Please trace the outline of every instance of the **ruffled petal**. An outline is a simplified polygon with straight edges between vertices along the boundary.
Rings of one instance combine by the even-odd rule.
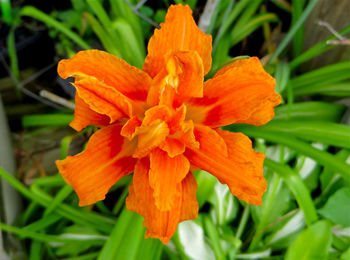
[[[152,124],[155,120],[167,121],[171,114],[171,112],[169,108],[166,106],[162,105],[160,106],[155,106],[149,109],[145,112],[145,116],[142,122],[143,125],[148,125]]]
[[[170,134],[174,134],[179,131],[182,131],[183,129],[182,124],[183,126],[186,114],[186,106],[183,104],[175,110],[173,114],[168,118],[167,123],[169,127],[170,131]]]
[[[174,157],[173,158],[169,157],[167,153],[157,148],[153,150],[150,154],[150,162],[149,181],[150,185],[154,191],[154,194],[153,194],[157,208],[162,211],[166,211],[172,209],[174,206],[176,197],[179,197],[181,191],[178,184],[182,181],[189,171],[190,165],[188,161],[182,154]]]
[[[147,92],[151,83],[151,78],[144,72],[128,64],[124,61],[112,55],[102,51],[96,50],[79,51],[73,58],[60,61],[58,67],[58,73],[63,79],[71,76],[81,78],[92,77],[114,88],[121,93],[131,99],[145,101],[147,96]]]
[[[170,114],[170,109],[165,106],[156,106],[149,109],[145,112],[145,116],[142,122],[142,126],[136,127],[135,133],[138,137],[138,146],[133,156],[136,158],[141,158],[147,155],[153,149],[161,144],[169,134],[169,127],[165,121],[169,118]]]
[[[79,94],[75,94],[75,105],[74,118],[72,122],[70,124],[71,127],[77,131],[81,131],[84,128],[89,125],[94,125],[98,127],[106,126],[110,123],[110,119],[107,115],[100,114],[91,109],[79,96]]]
[[[132,117],[134,113],[137,114],[141,110],[138,106],[136,102],[133,102],[125,96],[113,88],[101,82],[94,78],[86,78],[78,81],[73,84],[76,88],[78,94],[90,108],[100,114],[107,115],[110,119],[110,124],[122,118],[128,118]]]
[[[188,51],[186,52],[178,52],[174,53],[174,57],[178,59],[183,72],[179,76],[179,84],[176,92],[179,96],[184,97],[203,97],[203,88],[204,70],[202,61],[200,57],[197,52],[193,51]]]
[[[142,122],[140,121],[138,117],[134,116],[135,117],[130,118],[123,126],[120,134],[125,137],[129,139],[130,140],[132,140],[136,134],[136,129],[140,126]]]
[[[189,172],[182,182],[182,206],[180,220],[181,221],[196,219],[198,215],[199,206],[196,198],[197,188],[197,184],[196,180],[193,175],[192,172]]]
[[[170,55],[165,67],[162,70],[153,80],[147,99],[147,103],[152,106],[162,103],[172,106],[174,97],[179,104],[190,97],[203,97],[203,83],[204,75],[203,64],[201,58],[196,51],[176,51]]]
[[[191,148],[192,149],[198,149],[200,145],[196,138],[194,134],[194,125],[192,120],[190,120],[182,123],[182,128],[183,134],[181,135],[181,139],[187,147]]]
[[[192,16],[192,12],[189,6],[173,5],[169,8],[165,18],[165,22],[160,25],[162,29],[156,29],[148,44],[148,52],[143,69],[145,71],[153,78],[164,68],[167,62],[165,58],[167,55],[175,51],[196,51],[201,58],[204,66],[204,74],[209,72],[211,65],[211,59],[212,41],[211,36],[204,33],[198,28]]]
[[[181,203],[176,203],[171,211],[160,211],[155,205],[153,194],[153,190],[149,184],[149,172],[150,166],[148,158],[144,158],[139,160],[135,167],[132,183],[129,188],[129,195],[126,200],[126,206],[128,210],[134,211],[143,216],[145,220],[143,224],[148,229],[146,232],[145,237],[151,237],[160,239],[166,245],[175,232],[181,215]],[[180,190],[182,190],[181,183],[178,185]]]
[[[263,161],[265,157],[263,153],[256,153],[252,148],[249,138],[240,133],[233,133],[219,130],[215,131],[205,126],[195,126],[195,135],[200,144],[200,149],[186,149],[184,154],[193,165],[209,172],[218,178],[221,183],[227,184],[234,195],[250,204],[261,205],[262,196],[267,187],[266,181],[263,176]],[[225,142],[227,149],[227,155],[220,150],[217,144],[217,135]]]
[[[149,183],[149,175],[150,163],[148,158],[144,158],[139,160],[136,164],[132,183],[129,188],[129,195],[126,200],[126,206],[128,210],[134,211],[141,215],[145,218],[143,225],[148,229],[146,232],[145,237],[159,238],[166,245],[175,232],[177,227],[178,223],[184,220],[196,218],[198,213],[198,204],[196,201],[196,195],[197,185],[192,173],[188,173],[186,177],[176,187],[181,191],[180,196],[176,199],[172,209],[168,211],[161,211],[156,207],[153,195],[154,192]]]
[[[169,157],[173,158],[174,157],[181,154],[185,151],[185,146],[184,142],[176,138],[169,137],[165,137],[167,138],[160,144],[159,148],[163,149],[162,150],[167,152]]]
[[[197,123],[203,124],[212,127],[217,127],[237,123],[244,123],[256,125],[261,125],[266,123],[271,120],[274,115],[274,107],[281,103],[281,97],[274,91],[275,81],[269,74],[265,72],[258,58],[254,57],[248,59],[234,62],[233,64],[220,70],[213,78],[205,82],[204,87],[204,98],[194,98],[187,102],[188,108],[187,116]]]
[[[82,206],[88,205],[104,199],[107,192],[120,178],[132,172],[136,161],[131,155],[136,146],[135,142],[129,142],[120,135],[121,126],[117,125],[112,125],[103,128],[96,132],[90,139],[85,150],[77,155],[73,156],[69,156],[64,160],[57,160],[56,164],[62,176],[74,189],[78,195],[79,199],[79,205]]]
[[[151,125],[143,125],[137,128],[136,129],[135,134],[136,134],[138,138],[137,137],[138,142],[136,151],[134,152],[133,157],[137,158],[141,158],[147,156],[151,150],[152,150],[163,142],[168,135],[169,133],[169,129],[166,123],[158,119],[158,120],[154,121]]]

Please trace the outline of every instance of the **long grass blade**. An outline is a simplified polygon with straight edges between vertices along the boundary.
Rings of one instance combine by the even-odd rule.
[[[90,45],[85,41],[77,34],[75,33],[64,25],[64,24],[57,21],[48,15],[36,8],[32,6],[26,6],[21,9],[20,14],[22,16],[29,16],[39,20],[48,25],[53,27],[59,31],[64,34],[73,41],[79,46],[84,49],[91,49]]]
[[[267,63],[267,66],[271,64],[284,50],[292,39],[295,34],[305,21],[306,19],[309,15],[318,1],[319,0],[311,0],[300,17],[292,27],[283,40],[277,48],[275,52],[270,58]]]

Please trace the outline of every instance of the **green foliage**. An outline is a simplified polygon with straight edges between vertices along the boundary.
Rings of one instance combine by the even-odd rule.
[[[286,256],[286,259],[324,259],[324,260],[328,259],[327,255],[330,248],[332,239],[331,232],[331,228],[330,224],[323,220],[314,224],[302,232],[294,241],[288,249]]]
[[[319,213],[324,216],[324,217],[333,221],[334,223],[342,225],[346,227],[350,227],[350,188],[343,188],[338,190],[335,194],[330,197],[324,207],[319,210]]]

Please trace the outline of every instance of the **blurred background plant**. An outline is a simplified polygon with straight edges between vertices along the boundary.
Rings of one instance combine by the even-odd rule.
[[[0,78],[0,91],[11,132],[2,131],[1,141],[0,160],[1,192],[0,201],[0,257],[16,259],[282,259],[350,259],[350,48],[348,39],[350,30],[350,2],[346,0],[207,0],[188,0],[164,1],[128,0],[14,1],[1,1],[0,54],[1,63]],[[57,172],[54,161],[81,150],[95,128],[89,127],[77,134],[66,125],[73,119],[74,93],[68,83],[57,77],[56,66],[59,59],[70,57],[80,50],[94,48],[106,50],[141,69],[146,53],[146,44],[153,31],[164,19],[167,8],[174,3],[189,4],[202,30],[213,35],[213,67],[209,76],[222,66],[247,55],[260,57],[265,67],[277,80],[277,90],[285,100],[276,110],[276,116],[269,124],[260,127],[241,125],[226,126],[227,130],[242,132],[253,138],[256,150],[266,153],[265,172],[269,187],[263,198],[263,207],[250,206],[231,195],[228,189],[205,172],[196,172],[200,210],[198,219],[181,223],[171,242],[166,246],[154,239],[145,239],[141,216],[125,210],[124,203],[130,178],[126,176],[112,188],[105,200],[84,208],[79,208],[77,196]],[[7,182],[23,197],[23,210],[5,205],[20,205],[5,186]],[[4,164],[12,154],[10,137],[14,144],[14,154],[17,164],[17,171]],[[0,116],[1,124],[4,128],[8,122]],[[17,214],[14,221],[8,215]]]

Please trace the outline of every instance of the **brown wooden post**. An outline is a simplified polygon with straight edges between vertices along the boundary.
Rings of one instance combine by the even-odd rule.
[[[304,40],[304,51],[332,35],[332,34],[326,27],[318,25],[318,21],[328,22],[336,31],[340,31],[345,27],[350,25],[350,0],[319,0],[305,23]],[[310,70],[341,61],[350,60],[350,46],[340,45],[310,60],[303,68],[309,70]],[[350,38],[350,33],[344,37]]]

